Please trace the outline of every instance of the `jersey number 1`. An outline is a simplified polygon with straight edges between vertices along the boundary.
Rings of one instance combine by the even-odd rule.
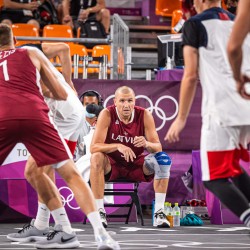
[[[9,77],[7,67],[7,60],[4,60],[1,64],[0,62],[0,66],[4,67],[3,68],[3,70],[4,80],[7,81],[9,80]]]

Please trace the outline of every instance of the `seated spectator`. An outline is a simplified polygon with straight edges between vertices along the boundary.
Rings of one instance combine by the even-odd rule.
[[[62,4],[62,0],[52,0],[52,2],[54,5],[57,11],[58,19],[60,23],[62,23],[63,13]]]
[[[227,10],[232,13],[236,15],[236,12],[238,4],[238,0],[224,0],[225,3],[227,7]]]
[[[8,25],[12,25],[14,23],[26,23],[35,25],[38,29],[40,28],[40,24],[39,23],[35,18],[33,12],[39,7],[40,3],[39,1],[34,1],[30,2],[27,0],[4,0],[4,5],[2,11],[1,10],[0,22]],[[40,1],[43,2],[43,0]]]
[[[110,13],[108,9],[106,9],[105,0],[70,0],[63,0],[62,4],[63,6],[63,18],[62,22],[63,24],[67,24],[69,25],[76,30],[79,26],[79,21],[85,21],[90,18],[94,18],[98,21],[99,21],[103,24],[106,34],[109,34],[110,22]]]
[[[84,107],[85,111],[85,120],[80,132],[77,142],[77,144],[74,156],[74,160],[76,161],[86,153],[86,150],[84,141],[84,137],[89,134],[90,131],[93,126],[95,126],[96,120],[97,120],[97,116],[95,114],[91,114],[87,112],[86,111],[86,106],[90,104],[94,104],[98,105],[102,107],[102,103],[101,96],[98,92],[92,90],[88,90],[83,93],[80,97],[80,99]]]
[[[133,90],[126,86],[118,88],[115,93],[114,105],[108,107],[101,112],[98,118],[91,145],[91,168],[90,177],[91,187],[94,194],[103,225],[107,227],[106,213],[104,209],[104,200],[103,202],[105,180],[110,181],[122,179],[133,181],[139,181],[148,182],[154,179],[155,201],[154,226],[161,227],[169,227],[170,223],[166,218],[164,211],[164,206],[170,173],[171,160],[165,152],[162,152],[162,148],[155,126],[154,120],[152,114],[147,110],[141,107],[135,106],[135,95]],[[147,150],[151,154],[145,154],[143,150]]]
[[[182,5],[183,19],[186,20],[187,20],[192,16],[196,15],[196,10],[195,12],[194,4],[193,0],[182,0]]]

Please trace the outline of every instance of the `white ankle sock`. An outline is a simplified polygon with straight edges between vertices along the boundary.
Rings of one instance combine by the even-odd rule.
[[[99,212],[95,211],[96,212],[92,212],[87,215],[88,218],[94,230],[94,233],[95,235],[98,234],[98,229],[104,229],[103,224],[102,224]]]
[[[244,224],[248,227],[250,227],[250,208],[248,209],[242,213],[241,217],[240,215],[240,220],[244,222]]]
[[[50,211],[45,204],[38,202],[38,208],[37,215],[35,220],[34,225],[38,230],[44,230],[44,229],[49,227]]]
[[[104,199],[95,199],[98,211],[100,208],[104,209]]]
[[[64,207],[60,207],[62,208],[59,208],[55,210],[51,211],[51,213],[55,221],[56,226],[58,224],[62,225],[63,229],[66,233],[70,234],[74,231],[73,230],[72,228],[69,220]]]
[[[156,212],[161,209],[165,210],[164,209],[164,204],[166,196],[166,193],[155,193],[155,209],[154,211]]]

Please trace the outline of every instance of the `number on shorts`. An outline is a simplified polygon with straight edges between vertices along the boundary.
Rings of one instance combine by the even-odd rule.
[[[7,60],[4,60],[1,64],[0,62],[0,66],[3,66],[3,72],[5,81],[8,81],[9,79],[9,77],[7,67]]]

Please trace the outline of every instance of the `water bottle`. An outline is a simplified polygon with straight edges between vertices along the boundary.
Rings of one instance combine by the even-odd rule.
[[[175,202],[175,205],[173,209],[173,227],[179,227],[180,225],[180,209],[177,202],[176,204]]]
[[[180,19],[178,23],[176,24],[174,28],[173,28],[176,33],[179,33],[181,30],[185,22],[185,20],[184,19]]]
[[[164,212],[167,216],[168,210],[168,205],[167,207],[168,203],[169,202],[165,202],[164,205]]]
[[[167,60],[166,69],[172,69],[172,65],[171,58],[169,57],[167,57]]]
[[[173,210],[171,206],[171,203],[168,203],[167,206],[167,219],[170,223],[170,227],[173,227]]]
[[[153,198],[152,203],[152,226],[154,223],[154,219],[155,205],[155,201]]]

